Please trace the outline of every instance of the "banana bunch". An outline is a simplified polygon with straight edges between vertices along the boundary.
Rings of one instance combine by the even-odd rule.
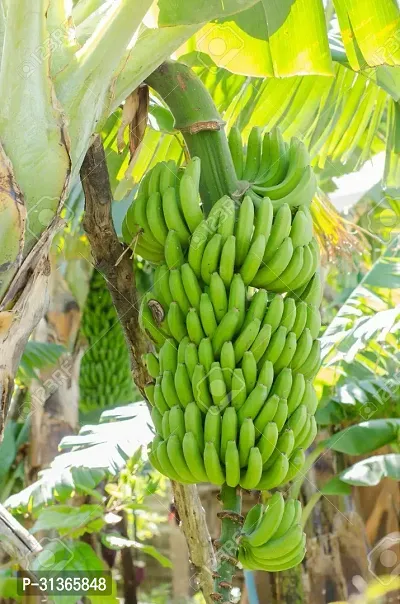
[[[174,161],[161,162],[156,164],[142,179],[136,198],[128,210],[123,222],[122,229],[123,240],[135,252],[150,262],[157,264],[164,261],[164,248],[169,230],[174,231],[183,249],[187,249],[191,235],[198,225],[204,218],[199,196],[200,160],[195,157],[188,164],[184,172],[178,168]]]
[[[149,373],[155,381],[146,388],[147,395],[153,406],[152,417],[157,433],[150,452],[151,461],[162,473],[181,482],[209,482],[252,489],[271,489],[292,479],[304,463],[304,451],[316,436],[315,413],[318,401],[311,381],[319,367],[320,347],[316,338],[320,327],[319,306],[321,291],[319,273],[315,275],[303,292],[294,297],[273,295],[269,302],[267,290],[259,289],[249,298],[248,291],[240,274],[234,274],[228,291],[219,273],[212,273],[208,287],[199,281],[188,263],[170,270],[166,264],[156,268],[154,291],[146,295],[142,303],[140,317],[141,325],[160,347],[158,357],[151,352],[146,358]],[[167,311],[158,324],[152,313],[152,304]]]
[[[130,361],[122,329],[118,320],[109,291],[101,274],[95,270],[91,278],[88,295],[83,313],[81,327],[81,333],[87,344],[87,348],[81,362],[79,379],[80,395],[79,407],[81,411],[88,412],[94,409],[107,407],[111,404],[131,402],[137,399],[135,388],[131,375]]]
[[[141,183],[138,194],[124,221],[124,240],[139,254],[156,265],[152,290],[143,296],[139,316],[140,326],[154,343],[156,352],[145,355],[151,382],[144,388],[151,407],[156,435],[148,450],[150,461],[161,473],[176,481],[188,484],[202,482],[268,491],[291,481],[303,467],[306,450],[315,438],[317,428],[315,418],[318,401],[312,381],[320,366],[320,344],[317,338],[321,325],[319,309],[322,296],[319,251],[313,232],[310,204],[315,191],[315,180],[303,145],[294,139],[287,146],[277,130],[261,138],[259,128],[250,134],[245,161],[240,137],[231,130],[230,145],[238,176],[251,183],[241,204],[227,195],[216,201],[208,215],[204,215],[199,194],[200,162],[194,157],[184,171],[171,162],[157,164]],[[279,571],[294,565],[304,557],[304,536],[299,522],[300,504],[273,495],[267,508],[255,506],[247,517],[240,540],[240,559],[244,567]]]
[[[277,127],[263,135],[259,127],[253,127],[248,137],[246,154],[243,150],[240,131],[236,127],[232,127],[229,134],[229,145],[237,176],[239,180],[245,181],[250,185],[249,192],[257,204],[260,198],[268,197],[271,201],[275,210],[285,204],[291,207],[309,206],[315,193],[316,187],[316,181],[314,173],[310,165],[310,159],[307,149],[299,139],[293,137],[288,145],[284,140],[280,131]]]
[[[281,493],[277,492],[270,499],[266,509],[260,503],[254,506],[247,515],[241,534],[238,558],[244,568],[272,572],[282,571],[294,567],[304,559],[306,538],[301,525],[301,505],[299,501],[291,499],[284,501]]]

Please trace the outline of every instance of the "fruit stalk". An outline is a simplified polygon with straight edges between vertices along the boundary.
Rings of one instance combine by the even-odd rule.
[[[217,567],[214,574],[214,593],[210,596],[215,602],[219,602],[223,604],[228,604],[231,600],[232,581],[236,571],[238,547],[238,538],[243,521],[241,514],[241,490],[224,484],[221,489],[220,496],[219,496],[223,509],[218,515],[221,520],[221,532],[220,539],[216,542],[217,556]]]
[[[182,133],[191,157],[200,157],[202,166],[200,185],[201,197],[207,214],[216,200],[227,194],[234,198],[240,195],[239,186],[224,129],[224,124],[209,93],[200,80],[186,65],[172,61],[166,61],[147,78],[146,83],[157,92],[169,107],[174,117],[176,129]]]

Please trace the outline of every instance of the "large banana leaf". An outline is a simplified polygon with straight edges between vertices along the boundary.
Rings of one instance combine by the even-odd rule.
[[[287,0],[279,2],[275,0],[204,0],[197,2],[159,0],[159,24],[165,26],[197,24],[201,25],[216,20],[211,26],[205,25],[195,37],[196,49],[209,53],[217,64],[238,73],[261,76],[285,76],[299,74],[331,74],[332,65],[328,47],[328,30],[322,0]],[[347,55],[352,68],[358,70],[379,65],[400,65],[400,50],[399,37],[400,13],[398,5],[392,0],[370,0],[367,5],[363,0],[334,0],[334,5]]]
[[[324,360],[323,367],[318,376],[319,384],[323,389],[323,403],[329,403],[319,413],[319,421],[328,423],[336,416],[353,416],[355,411],[365,419],[374,416],[388,417],[398,415],[400,351],[399,343],[400,327],[400,252],[399,239],[397,236],[350,295],[326,330],[322,338],[322,356]]]

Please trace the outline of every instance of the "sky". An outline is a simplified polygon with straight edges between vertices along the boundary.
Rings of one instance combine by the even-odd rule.
[[[330,199],[338,210],[344,210],[358,201],[362,196],[366,192],[382,178],[384,167],[385,154],[383,151],[372,158],[372,159],[365,163],[361,170],[335,179],[334,180],[339,189],[330,195]]]

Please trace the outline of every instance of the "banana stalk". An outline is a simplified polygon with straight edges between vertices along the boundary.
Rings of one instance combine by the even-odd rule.
[[[223,510],[217,515],[221,520],[221,534],[220,539],[216,542],[218,567],[214,575],[214,593],[211,594],[211,598],[216,602],[230,602],[232,587],[232,581],[236,571],[238,547],[238,539],[243,521],[241,514],[241,492],[235,488],[230,487],[225,484],[222,486],[219,498],[222,502]]]
[[[147,78],[147,83],[163,98],[170,109],[175,119],[175,128],[182,132],[191,157],[200,157],[202,165],[200,184],[200,193],[206,212],[210,211],[213,203],[228,193],[234,198],[240,196],[240,184],[235,174],[235,170],[224,129],[224,124],[209,93],[198,77],[186,66],[178,62],[166,61]]]

